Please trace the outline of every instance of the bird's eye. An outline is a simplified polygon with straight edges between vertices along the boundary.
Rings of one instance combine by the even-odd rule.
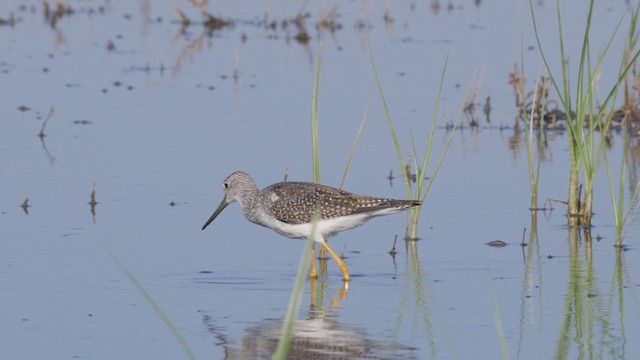
[[[225,182],[224,181],[223,186],[225,190],[229,188],[229,182]]]

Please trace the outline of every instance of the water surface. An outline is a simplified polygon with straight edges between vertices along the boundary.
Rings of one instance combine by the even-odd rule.
[[[261,3],[251,8],[224,1],[206,5],[210,13],[234,24],[214,30],[204,28],[200,12],[188,2],[177,4],[193,23],[183,28],[171,2],[64,2],[74,10],[52,21],[41,3],[8,1],[0,4],[0,18],[14,21],[0,27],[0,116],[2,124],[0,135],[0,222],[5,231],[0,242],[1,286],[0,358],[189,358],[153,307],[116,264],[122,262],[176,328],[197,358],[269,358],[286,309],[304,241],[288,239],[245,221],[237,205],[230,206],[204,233],[200,229],[222,197],[222,179],[237,168],[251,173],[260,187],[282,180],[287,170],[290,180],[311,180],[310,129],[311,90],[318,47],[322,48],[320,91],[320,158],[322,183],[337,186],[364,111],[368,116],[344,188],[357,193],[402,198],[405,194],[399,177],[390,185],[386,178],[392,168],[396,177],[400,172],[367,52],[370,44],[403,148],[409,149],[413,130],[419,148],[423,148],[445,57],[449,54],[434,150],[439,155],[448,136],[444,125],[455,120],[469,87],[475,88],[479,104],[491,96],[491,122],[457,131],[444,164],[422,211],[418,243],[404,243],[405,216],[397,215],[377,219],[331,240],[333,248],[344,252],[353,278],[345,297],[338,267],[331,261],[312,294],[308,281],[298,319],[295,356],[355,357],[456,359],[502,357],[501,337],[510,358],[635,358],[640,352],[634,337],[640,330],[640,286],[636,245],[638,222],[631,218],[625,241],[630,251],[616,253],[606,172],[600,171],[596,184],[593,241],[587,243],[582,231],[569,230],[563,206],[555,202],[553,212],[529,212],[530,194],[523,134],[513,127],[517,111],[507,79],[523,48],[528,86],[543,70],[532,30],[527,2],[414,2],[410,3],[346,2],[301,5]],[[541,169],[540,198],[566,198],[568,152],[565,132],[549,132]],[[628,5],[621,0],[597,5],[592,43],[601,50]],[[576,59],[585,11],[581,1],[563,2],[564,24],[572,59]],[[554,3],[535,4],[551,61],[558,58]],[[615,41],[602,75],[602,84],[616,74],[622,41]],[[613,169],[619,168],[624,140],[617,136],[609,153]],[[301,28],[281,23],[304,12],[308,42],[300,41]],[[338,27],[333,30],[316,26],[336,6]],[[637,157],[631,156],[629,179],[637,179]],[[496,249],[485,244],[498,238],[509,245]],[[97,203],[92,214],[89,201],[95,183]],[[396,257],[387,254],[398,234]],[[53,107],[42,138],[37,137]],[[20,207],[27,197],[27,212]]]

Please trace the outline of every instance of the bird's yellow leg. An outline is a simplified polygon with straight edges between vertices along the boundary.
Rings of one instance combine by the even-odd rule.
[[[343,275],[343,278],[345,282],[349,282],[350,278],[347,266],[344,261],[340,258],[326,242],[327,241],[322,241],[321,243],[322,245],[336,262],[338,265]]]
[[[316,303],[316,284],[317,278],[310,278],[310,305],[311,307],[315,307]]]
[[[315,244],[313,244],[311,248],[311,253],[310,251],[311,260],[309,278],[311,279],[315,279],[318,277],[316,269],[316,263],[315,265],[316,260],[315,255]]]

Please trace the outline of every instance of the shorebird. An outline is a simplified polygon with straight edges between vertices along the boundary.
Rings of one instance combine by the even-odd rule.
[[[419,200],[399,200],[358,195],[325,185],[306,182],[279,182],[259,190],[250,175],[241,171],[235,171],[223,181],[224,197],[220,204],[203,226],[202,231],[230,204],[237,201],[240,205],[247,220],[273,230],[282,235],[292,238],[304,238],[315,241],[322,245],[339,266],[345,281],[349,281],[350,277],[346,264],[327,243],[327,238],[332,235],[361,225],[373,217],[390,214],[421,205]],[[313,269],[312,264],[312,276],[315,276]]]

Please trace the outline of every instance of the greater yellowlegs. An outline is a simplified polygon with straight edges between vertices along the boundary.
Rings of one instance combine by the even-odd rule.
[[[339,266],[345,281],[349,281],[349,273],[346,265],[327,243],[327,238],[332,235],[361,225],[373,217],[395,213],[422,204],[416,200],[400,200],[357,195],[328,186],[305,182],[281,182],[271,185],[259,192],[254,181],[246,172],[235,171],[223,181],[224,197],[220,204],[201,229],[204,230],[221,212],[224,208],[234,201],[238,201],[246,218],[252,222],[271,229],[282,235],[292,238],[306,238],[320,243],[329,253]]]

